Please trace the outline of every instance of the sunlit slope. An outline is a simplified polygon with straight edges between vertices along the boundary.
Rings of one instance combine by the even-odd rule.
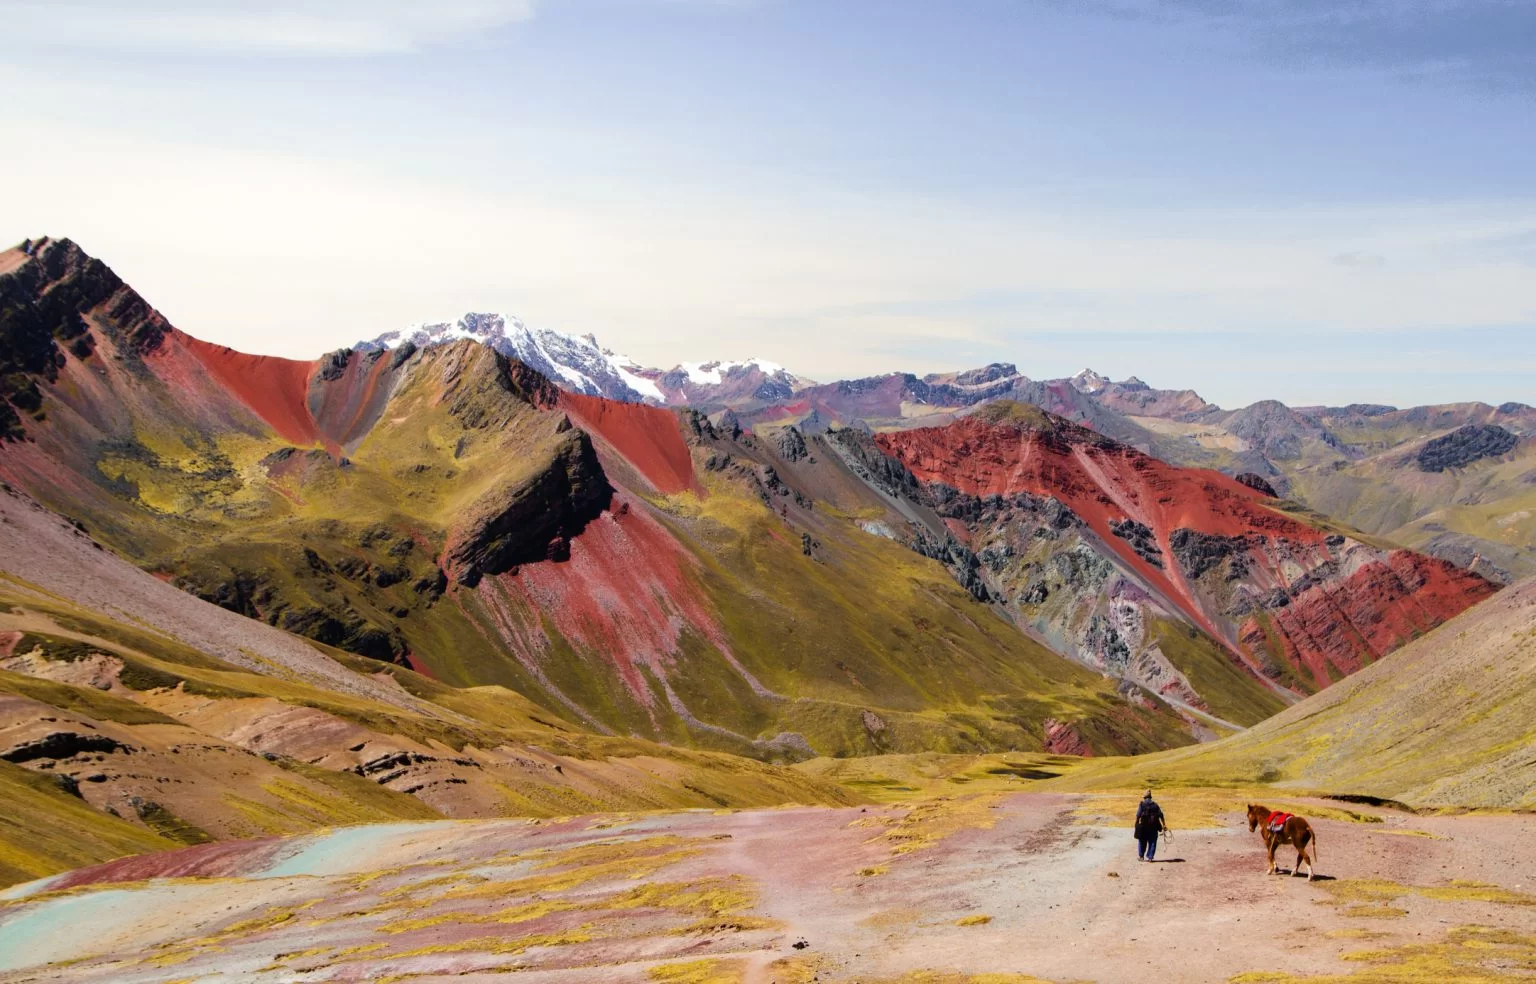
[[[835,432],[849,453],[886,472],[882,487],[936,516],[919,548],[946,559],[976,596],[996,599],[1056,648],[1175,700],[1247,726],[1283,706],[1275,692],[1304,694],[1326,687],[1493,593],[1491,583],[1450,563],[1367,539],[1319,517],[1285,507],[1269,492],[1213,471],[1176,467],[1035,407],[998,402],[948,425],[876,434],[871,444],[886,456],[882,462],[847,431]]]
[[[167,849],[179,845],[147,829],[97,811],[63,790],[50,778],[0,760],[0,801],[6,805],[0,812],[0,886],[27,881],[53,873],[126,855]]]
[[[1433,472],[1420,468],[1416,455],[1429,442],[1422,439],[1398,449],[1339,467],[1298,470],[1293,476],[1293,493],[1318,509],[1398,542],[1500,576],[1524,577],[1536,571],[1536,441],[1525,438],[1503,454],[1488,456]]]
[[[1109,754],[1159,749],[1191,740],[1190,729],[1166,706],[1121,695],[1113,683],[1060,657],[972,598],[933,561],[858,526],[866,516],[889,518],[880,498],[823,460],[785,457],[784,449],[692,414],[563,394],[531,370],[471,341],[396,351],[341,351],[307,362],[253,356],[203,342],[172,327],[105,267],[68,242],[36,242],[1,283],[4,330],[40,353],[7,383],[6,399],[22,411],[0,446],[0,477],[86,529],[106,550],[225,610],[343,651],[415,670],[452,687],[498,686],[525,696],[562,727],[782,760],[880,751],[1038,749],[1053,743]]]
[[[457,688],[398,667],[330,649],[192,598],[100,548],[90,538],[14,490],[0,486],[0,790],[6,805],[0,824],[0,881],[16,881],[90,862],[170,845],[298,832],[340,824],[450,817],[549,816],[620,810],[848,802],[854,798],[827,783],[751,759],[584,732],[502,686]]]
[[[1240,735],[1200,748],[1087,764],[1083,770],[1054,784],[1074,788],[1179,784],[1270,784],[1293,789],[1394,800],[1420,807],[1536,808],[1536,581],[1528,580],[1510,588],[1356,674]]]

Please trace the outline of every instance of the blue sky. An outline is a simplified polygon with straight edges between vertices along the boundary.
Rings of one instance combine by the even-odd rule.
[[[111,264],[186,331],[249,350],[304,357],[412,322],[492,309],[600,340],[649,364],[758,355],[818,378],[1010,361],[1040,379],[1092,368],[1198,391],[1221,404],[1536,400],[1536,14],[1536,5],[1498,0],[956,0],[952,3],[843,0],[310,0],[0,0],[0,135],[0,239],[67,234]]]

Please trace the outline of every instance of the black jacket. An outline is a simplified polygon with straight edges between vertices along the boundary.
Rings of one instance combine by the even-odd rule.
[[[1134,835],[1138,838],[1152,838],[1164,827],[1164,818],[1161,809],[1153,800],[1143,800],[1138,808],[1135,822]]]

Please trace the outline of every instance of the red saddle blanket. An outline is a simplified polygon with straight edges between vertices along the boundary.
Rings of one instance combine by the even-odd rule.
[[[1279,831],[1283,829],[1286,822],[1295,815],[1278,811],[1274,811],[1269,817],[1267,821],[1267,826],[1273,831]]]

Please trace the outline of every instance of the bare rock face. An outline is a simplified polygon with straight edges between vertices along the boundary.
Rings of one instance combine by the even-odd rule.
[[[1077,729],[1071,723],[1059,721],[1053,718],[1048,718],[1043,722],[1044,734],[1044,749],[1054,754],[1091,757],[1093,753],[1092,749]]]
[[[106,265],[90,257],[69,240],[43,239],[20,244],[28,260],[0,278],[0,440],[18,440],[26,433],[21,416],[38,414],[42,400],[37,381],[53,382],[66,359],[65,350],[82,360],[91,356],[94,344],[85,318],[99,309],[118,330],[121,350],[133,356],[154,350],[168,327],[164,319],[116,276]]]
[[[521,482],[495,487],[470,506],[449,533],[441,561],[449,579],[469,587],[477,585],[483,575],[503,573],[519,564],[568,557],[568,542],[607,507],[614,493],[601,467],[591,441],[583,430],[568,429],[547,466]]]
[[[1421,471],[1435,473],[1466,466],[1484,458],[1501,456],[1514,449],[1518,442],[1517,436],[1499,425],[1468,425],[1426,443],[1416,455],[1416,464]]]
[[[1238,482],[1267,496],[1278,499],[1278,493],[1270,483],[1263,477],[1253,472],[1245,472],[1234,476]]]
[[[0,751],[0,758],[18,764],[40,759],[56,760],[67,759],[86,753],[132,752],[132,748],[105,735],[84,733],[68,730],[54,730],[40,736],[21,741],[10,747]]]
[[[775,442],[780,454],[786,461],[797,462],[805,458],[810,454],[807,445],[801,432],[795,426],[789,426],[780,431],[776,437]]]

